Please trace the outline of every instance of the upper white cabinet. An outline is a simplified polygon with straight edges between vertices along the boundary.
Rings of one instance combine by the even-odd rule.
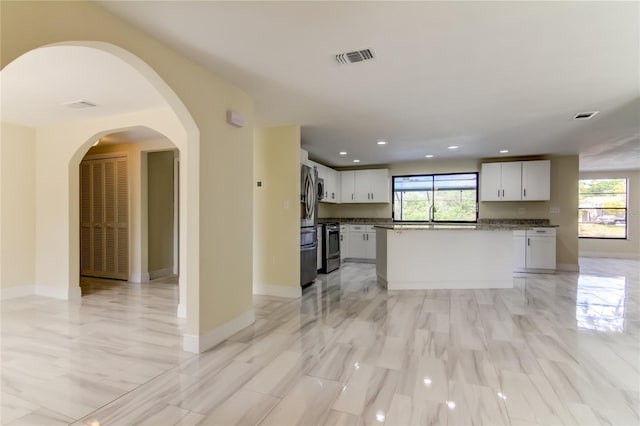
[[[328,167],[309,159],[305,164],[316,168],[318,174],[318,178],[323,179],[324,183],[324,193],[321,202],[334,203],[338,202],[339,198],[339,193],[338,172]]]
[[[341,182],[341,203],[386,203],[390,202],[390,181],[388,169],[369,169],[371,170],[339,171]]]
[[[326,166],[316,163],[316,165],[318,172],[318,177],[324,180],[324,184],[325,192],[321,201],[322,202],[331,203],[335,203],[339,202],[340,196],[340,179],[339,172]]]
[[[533,200],[550,200],[550,160],[541,160],[539,161],[530,161],[522,162],[522,200],[532,201]]]
[[[483,163],[481,170],[481,201],[533,201],[550,199],[550,160],[545,160],[534,161],[491,163]]]

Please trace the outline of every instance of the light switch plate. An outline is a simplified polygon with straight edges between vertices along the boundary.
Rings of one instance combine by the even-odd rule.
[[[560,207],[550,207],[549,209],[549,213],[552,214],[560,214]]]

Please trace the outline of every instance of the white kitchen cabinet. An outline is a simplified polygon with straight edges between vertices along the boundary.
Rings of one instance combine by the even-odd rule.
[[[339,176],[339,172],[331,168],[318,163],[314,163],[318,171],[318,177],[324,180],[324,186],[325,190],[321,202],[330,203],[338,203],[340,199],[339,197],[340,187]]]
[[[482,201],[517,201],[550,200],[550,160],[541,160],[539,161],[508,162],[498,163],[483,163],[481,169],[481,192],[480,197]]]
[[[512,201],[521,200],[521,162],[507,162],[505,163],[483,163],[481,170],[481,201]]]
[[[550,160],[541,160],[539,161],[530,161],[522,162],[522,200],[529,201],[546,200],[550,200]]]
[[[349,225],[349,249],[348,254],[344,257],[362,259],[375,260],[376,256],[376,235],[374,227],[371,225]]]
[[[535,228],[525,231],[514,231],[513,239],[514,251],[514,271],[519,272],[553,272],[556,268],[556,229],[552,228]]]
[[[340,178],[339,173],[335,170],[330,168],[326,168],[327,176],[325,180],[326,194],[326,202],[333,203],[338,203],[340,199]]]
[[[355,171],[341,171],[339,172],[341,184],[340,203],[355,203]]]
[[[389,203],[391,195],[390,180],[390,175],[388,169],[375,169],[371,170],[372,190],[371,201],[374,202]]]
[[[390,202],[390,181],[388,169],[370,169],[366,170],[344,171],[340,172],[341,188],[341,203],[386,203]]]
[[[345,258],[349,257],[348,254],[350,249],[349,246],[349,229],[348,225],[340,225],[340,258],[343,262]]]

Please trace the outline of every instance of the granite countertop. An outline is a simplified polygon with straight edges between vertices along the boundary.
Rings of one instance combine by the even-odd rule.
[[[425,223],[417,222],[413,223],[409,222],[399,223],[387,218],[320,218],[317,223],[363,224],[370,224],[382,229],[401,230],[487,230],[491,231],[500,230],[529,230],[535,228],[557,228],[557,225],[551,225],[549,219],[497,219],[489,218],[479,219],[477,223]]]
[[[511,224],[471,224],[449,223],[425,224],[397,224],[392,223],[390,224],[376,224],[375,227],[377,228],[393,230],[466,230],[489,231],[503,231],[526,230],[537,228],[557,228],[557,225],[543,225]]]
[[[393,224],[392,219],[388,218],[318,218],[318,224],[327,223],[354,224]]]

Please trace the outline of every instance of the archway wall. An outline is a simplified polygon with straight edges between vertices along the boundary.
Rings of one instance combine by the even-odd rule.
[[[36,130],[35,166],[36,232],[36,259],[35,282],[45,295],[47,287],[51,296],[63,298],[74,298],[79,296],[79,234],[78,230],[79,216],[79,163],[94,142],[103,135],[139,125],[145,126],[156,130],[175,142],[176,146],[185,149],[187,137],[181,124],[169,108],[165,108],[78,122]],[[131,228],[132,257],[131,261],[133,278],[139,280],[142,270],[140,230],[142,226],[139,202],[139,197],[132,197]],[[133,186],[139,186],[139,179],[131,178],[132,191],[139,193]],[[134,162],[139,162],[139,158],[130,158]]]
[[[176,146],[169,139],[158,133],[157,137],[129,142],[101,144],[90,148],[86,155],[99,155],[126,154],[128,158],[129,176],[129,202],[130,217],[129,226],[130,232],[129,281],[136,282],[144,282],[150,279],[148,232],[147,187],[147,154],[156,151],[169,151],[173,157]]]
[[[188,170],[187,179],[192,183],[185,188],[189,202],[187,217],[189,239],[186,243],[187,270],[181,268],[181,274],[188,273],[189,289],[195,279],[198,290],[187,294],[187,334],[192,337],[191,350],[203,350],[218,338],[253,321],[252,300],[252,184],[253,102],[247,94],[200,66],[90,2],[7,2],[2,5],[0,48],[0,59],[2,67],[28,51],[48,44],[84,40],[111,44],[126,50],[152,68],[168,87],[163,94],[169,98],[177,96],[184,108],[175,110],[178,117],[184,124],[193,117],[194,125],[186,128],[188,141],[197,134],[195,146],[188,146],[184,156],[181,148],[181,165]],[[241,129],[227,126],[224,115],[228,109],[241,113],[245,118],[245,127]],[[42,273],[47,267],[56,270],[62,267],[46,261],[38,270]],[[69,233],[67,220],[66,229],[57,231],[56,240]],[[45,161],[44,152],[36,153],[37,161]],[[57,211],[56,219],[64,219],[64,215]],[[38,187],[37,194],[43,194],[43,189]],[[68,266],[63,274],[70,275]],[[189,318],[194,311],[196,320]],[[53,220],[42,218],[49,224]]]

